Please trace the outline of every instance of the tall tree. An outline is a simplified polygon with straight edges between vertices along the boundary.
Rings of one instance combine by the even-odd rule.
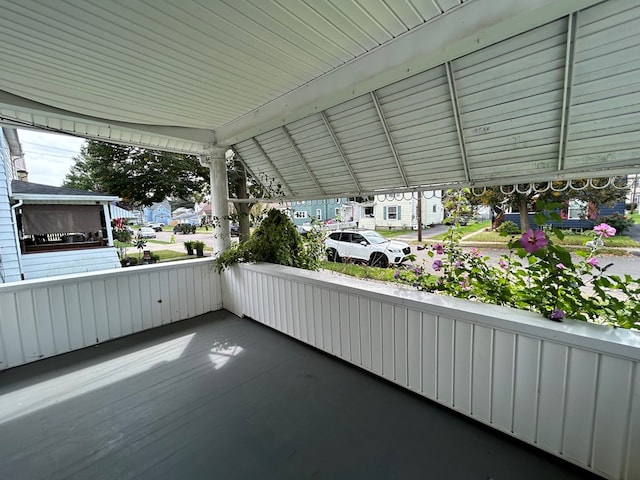
[[[90,140],[82,147],[80,155],[74,158],[75,162],[65,178],[63,186],[88,190],[106,192],[117,195],[134,204],[147,205],[163,201],[166,197],[195,198],[209,191],[209,169],[201,165],[197,157],[130,146],[124,146]]]
[[[202,200],[203,196],[210,190],[209,169],[201,165],[197,157],[89,140],[82,148],[79,156],[74,157],[74,164],[65,178],[63,186],[91,191],[111,193],[122,197],[124,201],[134,205],[149,205],[155,202],[160,202],[167,198],[179,198],[191,203]],[[227,169],[229,181],[229,194],[231,198],[243,199],[268,197],[281,193],[280,187],[272,179],[264,178],[260,180],[249,178],[242,163],[234,156],[227,157]],[[235,207],[240,233],[240,240],[244,242],[249,237],[250,211],[255,202],[235,203]]]

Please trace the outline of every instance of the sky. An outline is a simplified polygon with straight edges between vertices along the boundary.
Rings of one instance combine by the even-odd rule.
[[[80,153],[80,149],[85,140],[71,136],[32,130],[18,129],[18,136],[24,153],[29,182],[54,186],[61,186],[65,176],[74,162],[72,158]]]

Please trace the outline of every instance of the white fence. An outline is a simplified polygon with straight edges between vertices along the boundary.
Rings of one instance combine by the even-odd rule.
[[[224,307],[239,315],[245,315],[502,431],[605,477],[640,479],[640,458],[636,453],[640,447],[640,334],[576,322],[555,323],[526,312],[425,294],[413,290],[272,265],[240,265],[223,274]]]
[[[11,283],[0,285],[0,370],[96,344],[133,333],[196,316],[222,307],[220,276],[213,271],[210,259],[204,259],[119,269]]]

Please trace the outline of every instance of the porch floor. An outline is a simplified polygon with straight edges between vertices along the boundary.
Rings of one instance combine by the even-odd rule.
[[[571,479],[597,478],[571,465],[467,419],[433,403],[250,320],[221,311],[0,373],[0,478],[15,480],[58,479],[357,479]]]

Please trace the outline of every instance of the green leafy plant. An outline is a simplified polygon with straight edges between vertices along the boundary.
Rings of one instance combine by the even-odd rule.
[[[275,209],[271,209],[265,218],[247,241],[241,244],[233,245],[216,259],[216,265],[219,272],[234,264],[244,262],[263,262],[272,263],[312,270],[318,270],[324,251],[322,243],[322,231],[315,228],[303,239],[287,215]]]
[[[193,245],[193,241],[185,241],[184,244],[185,250],[186,250],[188,255],[193,255],[193,249],[194,251]]]
[[[203,253],[205,245],[204,242],[200,241],[192,241],[191,243],[193,250],[195,250],[197,254],[197,256],[203,256]]]
[[[502,234],[509,235],[521,234],[521,231],[517,224],[511,221],[505,221],[498,227],[497,231]]]
[[[631,226],[635,223],[633,220],[625,215],[622,215],[618,213],[611,214],[613,215],[599,217],[597,220],[597,223],[605,223],[616,229],[616,235],[620,235]]]
[[[489,257],[483,256],[478,249],[463,250],[460,245],[460,235],[455,224],[448,232],[443,243],[432,245],[428,253],[433,260],[431,267],[438,275],[430,274],[426,268],[420,267],[410,270],[398,270],[395,277],[424,291],[436,292],[468,299],[538,312],[553,320],[560,321],[565,317],[627,328],[637,328],[640,324],[640,280],[628,276],[606,275],[606,271],[612,264],[601,266],[597,255],[606,238],[615,235],[616,229],[607,224],[603,223],[593,228],[594,241],[590,243],[589,249],[576,252],[576,258],[567,250],[555,244],[545,231],[530,229],[519,236],[512,236],[509,245],[509,252],[501,257],[497,265],[489,264]],[[536,224],[546,224],[549,218],[555,219],[553,213],[536,215]],[[564,237],[563,232],[555,228],[552,233],[561,241]]]

